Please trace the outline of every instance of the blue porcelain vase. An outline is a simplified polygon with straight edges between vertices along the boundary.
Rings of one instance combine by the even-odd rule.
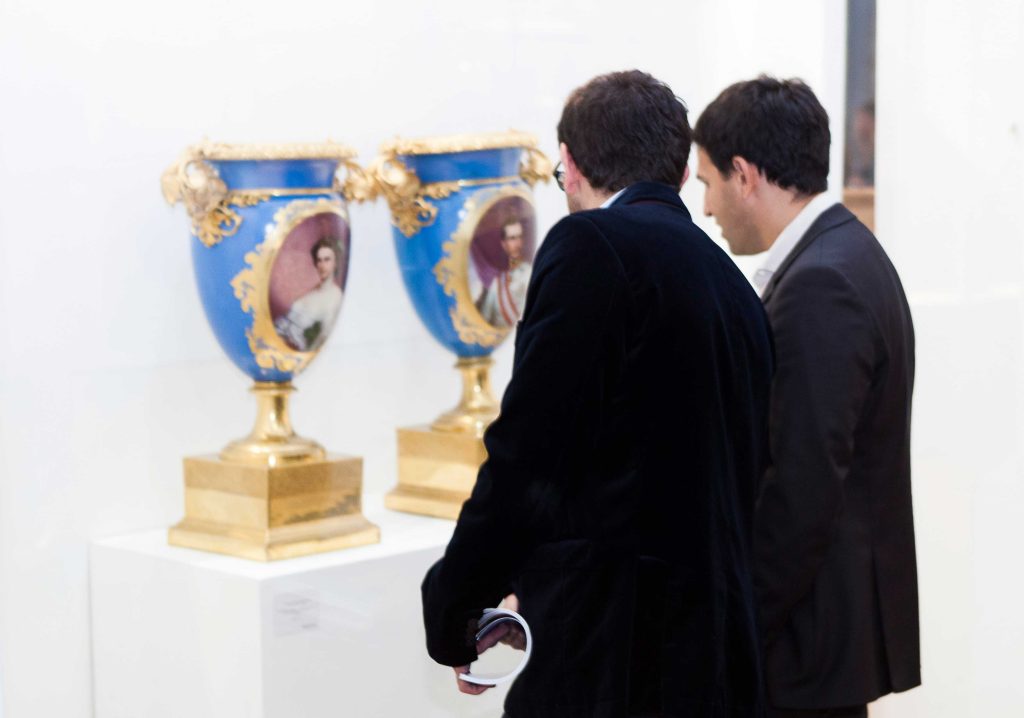
[[[221,454],[222,459],[272,464],[325,456],[323,449],[313,442],[295,436],[290,425],[285,398],[292,389],[291,380],[314,359],[333,329],[342,304],[350,257],[350,234],[346,197],[362,176],[351,149],[335,144],[254,146],[205,143],[189,148],[163,176],[162,187],[168,203],[184,202],[191,218],[191,248],[196,281],[208,322],[222,348],[235,365],[254,380],[260,407],[256,427],[249,437],[229,445]]]
[[[537,221],[531,192],[535,182],[550,178],[551,164],[536,148],[535,137],[515,132],[389,141],[369,171],[371,195],[384,195],[392,212],[394,244],[406,290],[423,324],[440,344],[455,354],[463,380],[463,397],[455,408],[441,415],[431,426],[436,430],[481,435],[499,409],[489,387],[490,355],[514,329],[522,311],[533,258],[537,245]]]

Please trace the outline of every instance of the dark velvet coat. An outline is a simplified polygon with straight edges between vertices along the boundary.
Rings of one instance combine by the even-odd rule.
[[[768,325],[761,302],[731,260],[694,224],[674,188],[652,182],[631,185],[610,208],[570,214],[553,227],[537,255],[516,342],[513,373],[497,419],[484,436],[488,455],[443,558],[429,571],[422,586],[429,655],[444,665],[468,664],[477,658],[471,634],[480,612],[514,589],[535,640],[533,659],[507,695],[506,710],[511,718],[607,718],[638,715],[751,718],[761,715],[762,692],[751,565],[753,506],[767,457],[767,417],[772,360]]]
[[[910,423],[914,368],[914,333],[909,308],[898,275],[874,235],[842,205],[835,205],[820,215],[772,277],[763,297],[774,335],[777,365],[773,382],[770,418],[772,464],[767,472],[755,515],[756,573],[765,641],[767,686],[773,706],[805,709],[862,705],[888,692],[906,690],[920,683],[916,562],[910,486]]]

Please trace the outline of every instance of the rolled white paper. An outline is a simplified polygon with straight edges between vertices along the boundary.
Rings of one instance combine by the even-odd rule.
[[[483,674],[463,673],[458,677],[464,681],[480,685],[496,686],[511,681],[523,671],[529,660],[532,649],[532,636],[528,625],[521,615],[512,610],[495,608],[485,610],[478,622],[478,630],[475,637],[477,641],[501,624],[509,622],[517,623],[521,628],[525,637],[525,646],[522,659],[514,670],[506,674]]]

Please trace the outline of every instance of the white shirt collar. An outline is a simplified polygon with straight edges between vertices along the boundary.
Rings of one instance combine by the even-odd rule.
[[[602,209],[606,208],[612,205],[623,193],[628,188],[623,188],[615,193],[604,202],[600,207]]]
[[[795,247],[807,231],[823,212],[835,204],[835,199],[824,192],[814,197],[783,230],[770,248],[763,264],[755,273],[752,280],[759,294],[762,295],[771,278]]]

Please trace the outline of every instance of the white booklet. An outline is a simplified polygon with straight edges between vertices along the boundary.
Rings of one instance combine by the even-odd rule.
[[[511,681],[523,671],[529,661],[532,649],[532,636],[528,625],[521,615],[514,611],[506,609],[496,608],[485,610],[478,622],[478,630],[475,637],[477,642],[500,625],[510,622],[518,624],[525,637],[525,646],[522,658],[519,663],[512,671],[505,674],[485,674],[463,673],[459,676],[461,680],[480,685],[495,686]]]

